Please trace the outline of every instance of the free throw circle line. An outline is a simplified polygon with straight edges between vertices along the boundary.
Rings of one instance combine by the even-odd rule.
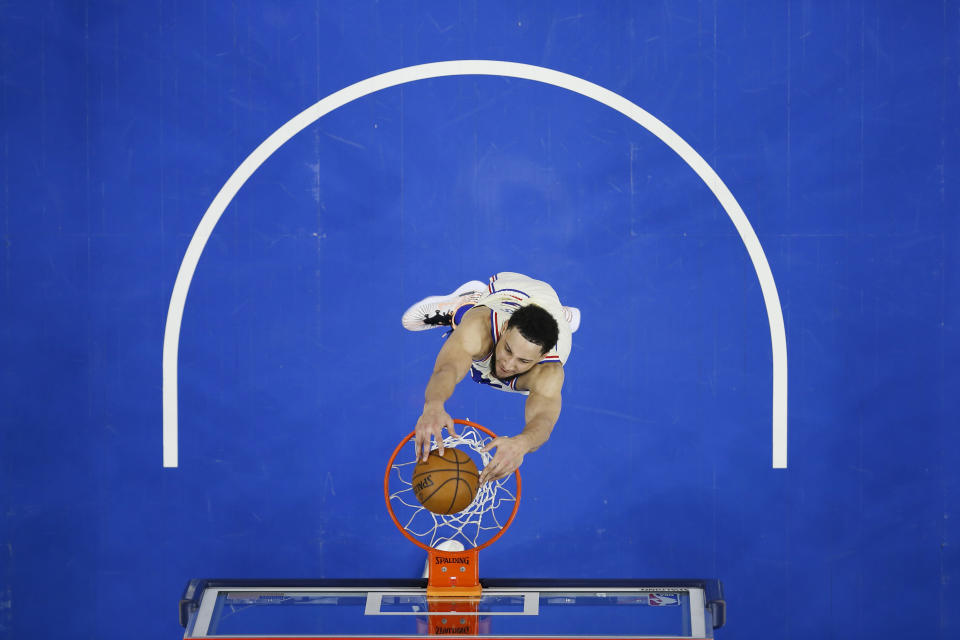
[[[663,141],[692,168],[714,194],[735,226],[748,252],[758,277],[766,308],[771,336],[773,369],[772,464],[773,468],[787,468],[787,350],[782,310],[772,273],[758,238],[741,207],[718,175],[690,145],[658,119],[620,95],[593,83],[568,74],[538,66],[514,62],[487,60],[454,60],[405,67],[363,80],[331,94],[295,116],[260,144],[238,167],[220,190],[203,216],[188,246],[175,281],[165,325],[162,365],[163,443],[163,467],[178,467],[178,416],[177,369],[180,329],[187,293],[201,255],[214,228],[237,192],[262,163],[291,138],[324,115],[350,102],[383,89],[415,81],[445,76],[486,75],[527,79],[563,88],[596,100],[635,121]]]

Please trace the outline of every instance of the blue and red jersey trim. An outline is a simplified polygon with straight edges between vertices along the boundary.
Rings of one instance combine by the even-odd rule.
[[[514,295],[510,296],[517,300],[522,301],[522,300],[530,297],[530,295],[521,290],[511,288],[499,289],[494,286],[498,278],[498,274],[490,277],[490,281],[488,288],[489,293],[498,293],[511,292],[520,294],[520,297]]]

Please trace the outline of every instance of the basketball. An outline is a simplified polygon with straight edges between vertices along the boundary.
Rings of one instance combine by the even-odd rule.
[[[437,450],[431,451],[426,461],[421,461],[416,464],[412,479],[413,491],[419,502],[429,511],[439,514],[451,514],[460,512],[472,502],[477,492],[479,476],[476,465],[469,455],[455,448],[447,447],[441,457]]]

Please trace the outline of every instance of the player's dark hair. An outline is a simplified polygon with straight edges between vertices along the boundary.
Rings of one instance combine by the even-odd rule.
[[[559,329],[556,321],[551,314],[541,307],[533,304],[529,304],[520,308],[511,315],[507,325],[507,329],[512,327],[517,329],[524,339],[541,347],[541,354],[549,351],[558,343]]]

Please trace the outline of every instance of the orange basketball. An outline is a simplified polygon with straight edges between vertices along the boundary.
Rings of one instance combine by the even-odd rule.
[[[439,514],[451,514],[460,512],[472,502],[477,492],[479,476],[476,465],[469,455],[455,448],[447,447],[444,452],[444,456],[440,456],[437,450],[431,451],[426,461],[421,461],[416,464],[412,478],[413,490],[418,500],[426,509]]]

